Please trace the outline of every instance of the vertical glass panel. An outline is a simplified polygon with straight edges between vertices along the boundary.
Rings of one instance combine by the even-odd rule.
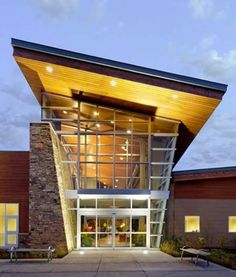
[[[132,232],[146,232],[146,216],[132,216]]]
[[[0,233],[5,233],[5,218],[4,217],[0,217]]]
[[[96,232],[96,218],[93,216],[81,216],[81,232]]]
[[[118,232],[130,232],[130,217],[117,217],[115,220],[115,231]]]
[[[151,210],[150,213],[150,221],[153,222],[159,222],[161,219],[162,211],[158,210]]]
[[[95,199],[80,199],[80,208],[95,208]]]
[[[6,204],[6,215],[9,216],[17,216],[18,214],[18,204]]]
[[[118,208],[130,208],[131,204],[131,200],[129,199],[115,199],[115,207]]]
[[[165,205],[165,200],[157,199],[151,199],[150,204],[151,202],[151,209],[161,209],[165,206],[164,203]]]
[[[112,233],[98,233],[98,240],[97,238],[98,247],[112,247],[113,238]]]
[[[200,217],[198,216],[185,216],[185,232],[200,232]]]
[[[113,199],[97,199],[97,208],[113,208]]]
[[[148,122],[133,122],[133,129],[134,133],[148,133]]]
[[[150,226],[150,234],[155,235],[162,233],[160,231],[160,224],[156,223],[151,223]]]
[[[89,234],[81,234],[81,246],[84,247],[95,247],[96,245],[96,236],[95,234],[91,234],[87,233]]]
[[[7,231],[12,231],[16,232],[17,230],[17,223],[16,218],[8,218],[7,221]]]
[[[130,245],[130,234],[124,233],[117,233],[115,236],[115,247],[129,247]]]
[[[107,216],[109,217],[98,216],[97,228],[98,232],[112,232],[112,217]]]
[[[7,234],[7,244],[16,244],[17,242],[17,235],[13,234],[9,234],[8,236]]]
[[[0,217],[3,216],[5,216],[5,204],[0,204]]]
[[[146,234],[132,234],[132,247],[146,247]]]
[[[5,245],[5,235],[2,233],[0,233],[0,247],[4,247]]]
[[[150,246],[151,248],[155,248],[158,247],[158,236],[151,236],[150,239]]]
[[[133,199],[132,206],[134,208],[146,208],[148,207],[148,203],[147,199],[143,200],[144,199]]]

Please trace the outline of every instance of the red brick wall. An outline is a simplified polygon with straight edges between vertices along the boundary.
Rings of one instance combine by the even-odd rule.
[[[19,233],[28,233],[29,202],[29,152],[24,151],[5,151],[0,153],[0,203],[19,203]]]
[[[195,180],[181,181],[175,182],[174,191],[174,198],[177,199],[236,199],[236,177],[231,177],[229,178],[215,178],[209,179]]]

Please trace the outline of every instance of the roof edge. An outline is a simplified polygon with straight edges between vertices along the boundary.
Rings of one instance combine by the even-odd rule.
[[[196,78],[182,75],[163,71],[130,64],[103,58],[93,56],[66,50],[44,45],[30,42],[13,38],[12,37],[11,42],[13,47],[21,48],[29,50],[67,58],[91,63],[119,69],[123,70],[151,76],[173,81],[176,82],[188,84],[210,89],[219,91],[223,96],[227,89],[227,85],[225,84],[210,81]]]
[[[189,170],[173,171],[173,175],[175,176],[184,175],[195,174],[210,173],[227,172],[229,172],[236,171],[236,166],[230,166],[228,167],[223,167],[211,168],[197,169]]]

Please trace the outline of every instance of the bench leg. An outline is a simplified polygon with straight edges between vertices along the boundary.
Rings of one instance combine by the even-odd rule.
[[[198,261],[199,255],[196,256],[195,265],[199,264],[198,263]]]
[[[181,253],[181,262],[183,260],[183,256],[184,252],[183,250]]]

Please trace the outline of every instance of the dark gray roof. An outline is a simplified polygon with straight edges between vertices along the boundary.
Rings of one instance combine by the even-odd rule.
[[[190,170],[174,171],[173,174],[177,176],[177,175],[181,175],[196,174],[206,173],[210,173],[225,172],[236,171],[236,166],[232,166],[230,167],[226,167],[210,168],[198,169]]]
[[[39,44],[21,40],[12,38],[11,42],[13,47],[22,48],[34,51],[45,53],[52,55],[64,57],[68,58],[87,62],[91,63],[98,64],[109,67],[117,68],[122,70],[134,72],[141,74],[160,78],[182,83],[184,83],[216,90],[220,91],[223,95],[227,89],[227,85],[221,83],[213,82],[196,78],[186,76],[167,72],[134,65],[102,58],[80,53],[65,50]]]

